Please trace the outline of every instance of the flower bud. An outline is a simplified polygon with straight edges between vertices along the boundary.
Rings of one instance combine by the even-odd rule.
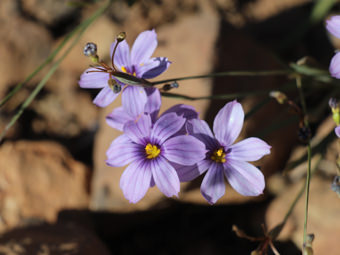
[[[314,253],[312,247],[312,242],[313,242],[315,237],[314,234],[308,234],[306,238],[306,242],[303,245],[303,255],[313,255]]]
[[[175,81],[170,84],[171,88],[178,88],[179,87],[179,83],[178,85],[177,81]]]
[[[120,84],[115,80],[113,79],[109,79],[108,82],[109,87],[110,87],[115,94],[119,93],[121,90],[122,89]]]
[[[337,193],[340,198],[340,176],[335,176],[332,183],[331,188],[333,191]]]
[[[332,77],[339,79],[340,79],[340,52],[337,52],[333,57],[331,60],[329,68],[329,71]]]
[[[334,98],[330,98],[329,101],[329,105],[332,111],[332,115],[333,119],[337,126],[340,124],[340,110],[339,105],[336,99]]]
[[[284,104],[287,100],[287,96],[283,93],[279,91],[271,91],[269,95],[271,97],[275,99],[276,99],[279,104]]]
[[[336,15],[337,16],[333,16],[328,20],[326,22],[326,27],[329,32],[334,36],[338,38],[340,38],[340,16]]]
[[[124,40],[125,40],[126,36],[126,33],[124,32],[120,32],[117,36],[117,41],[120,42]]]
[[[96,44],[95,44],[91,42],[90,42],[86,44],[83,51],[84,55],[88,57],[95,57],[97,54],[97,48]]]

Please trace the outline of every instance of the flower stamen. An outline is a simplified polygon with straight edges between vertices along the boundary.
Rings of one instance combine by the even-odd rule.
[[[225,156],[226,158],[226,154],[223,148],[218,148],[220,149],[215,150],[212,155],[211,158],[214,161],[218,163],[225,163],[226,161]]]
[[[153,144],[148,143],[145,148],[146,157],[149,159],[153,159],[157,157],[159,156],[157,155],[159,155],[161,151],[160,150],[156,145],[151,145]]]

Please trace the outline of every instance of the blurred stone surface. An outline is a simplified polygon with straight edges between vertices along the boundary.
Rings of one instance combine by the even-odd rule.
[[[67,20],[76,15],[77,9],[70,5],[70,1],[66,0],[57,0],[59,1],[51,0],[23,0],[22,3],[22,11],[27,15],[31,16],[35,19],[39,20],[39,21],[48,25],[55,25],[61,22],[66,25]]]
[[[310,189],[310,196],[309,207],[308,224],[307,229],[308,233],[314,233],[315,237],[313,245],[314,254],[324,254],[335,255],[339,254],[338,247],[334,244],[338,243],[340,232],[340,222],[338,218],[340,210],[340,200],[336,193],[331,190],[332,178],[325,178],[317,175],[312,178]],[[302,187],[305,180],[303,180],[285,188],[285,191],[280,194],[279,197],[274,200],[269,207],[266,214],[266,221],[269,229],[281,222],[290,205]],[[288,231],[284,229],[282,235],[278,238],[285,239],[291,238],[299,248],[302,246],[305,202],[304,195],[297,204],[292,214],[288,220]]]
[[[29,254],[44,255],[56,254],[65,255],[69,254],[70,255],[109,255],[110,253],[104,245],[95,234],[83,228],[73,224],[61,224],[59,223],[54,225],[45,225],[14,229],[14,230],[8,232],[0,237],[0,254],[13,255]]]
[[[0,45],[0,57],[1,55],[0,68],[1,72],[0,79],[0,97],[2,98],[10,86],[24,80],[48,55],[51,49],[52,40],[48,30],[39,24],[26,19],[20,15],[18,1],[4,0],[0,4],[0,19],[2,26],[0,33],[1,42]]]
[[[42,220],[53,222],[56,218],[58,211],[65,208],[87,208],[88,204],[88,192],[87,188],[88,176],[88,170],[82,163],[75,161],[65,149],[59,144],[52,142],[39,142],[19,141],[4,143],[0,148],[0,232],[10,229],[19,225],[23,225]]]

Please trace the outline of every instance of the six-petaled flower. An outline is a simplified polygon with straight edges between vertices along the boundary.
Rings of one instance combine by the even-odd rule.
[[[186,120],[184,117],[179,116],[174,112],[162,115],[153,125],[150,114],[142,114],[137,121],[129,121],[124,126],[124,134],[114,140],[107,152],[107,164],[114,167],[122,166],[129,164],[123,173],[120,180],[120,186],[124,195],[131,203],[135,203],[142,199],[150,186],[156,185],[162,193],[169,197],[177,195],[180,189],[180,183],[178,175],[175,168],[171,163],[175,163],[179,165],[193,165],[205,158],[206,149],[204,144],[193,136],[185,135],[178,135],[174,136],[183,126]]]
[[[203,120],[195,119],[188,121],[188,132],[193,136],[204,142],[208,151],[206,155],[205,159],[193,166],[178,166],[178,173],[181,181],[188,181],[192,180],[202,173],[207,172],[201,185],[201,193],[208,202],[212,204],[225,194],[225,189],[224,176],[235,190],[239,193],[245,196],[256,196],[261,194],[265,186],[264,177],[260,170],[246,161],[255,161],[270,153],[270,146],[259,138],[248,138],[240,142],[233,144],[239,135],[243,126],[244,114],[242,107],[236,100],[225,105],[219,112],[215,118],[213,126],[214,134],[211,131],[207,123]]]

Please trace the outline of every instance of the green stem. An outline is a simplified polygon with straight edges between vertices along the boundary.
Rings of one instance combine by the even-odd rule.
[[[305,195],[306,193],[305,200],[305,212],[304,227],[303,240],[303,244],[305,244],[307,239],[307,230],[308,214],[309,196],[310,185],[311,173],[311,146],[309,141],[307,146],[308,154],[308,165],[306,181]]]
[[[174,78],[170,79],[160,80],[162,81],[151,82],[152,85],[156,85],[171,82],[183,80],[195,79],[208,78],[216,77],[233,76],[270,76],[281,75],[285,76],[294,73],[293,71],[289,70],[272,70],[268,71],[231,71],[214,73],[203,75],[190,76]]]
[[[306,180],[305,199],[305,212],[304,221],[303,240],[303,244],[305,244],[307,239],[307,233],[308,215],[309,195],[310,186],[311,170],[311,156],[312,152],[310,143],[310,139],[308,137],[307,150],[307,156],[308,164]],[[305,127],[309,128],[309,125],[307,115],[307,109],[304,95],[302,87],[302,79],[300,75],[299,74],[296,78],[297,89],[298,89],[303,112],[304,114],[304,123]]]
[[[2,140],[7,132],[15,123],[23,113],[24,111],[30,104],[35,98],[41,90],[45,85],[49,79],[57,69],[63,60],[69,53],[79,40],[81,36],[85,31],[90,24],[94,21],[108,8],[112,1],[113,0],[110,0],[103,6],[99,9],[89,18],[82,23],[80,27],[79,27],[75,29],[81,28],[80,29],[79,33],[72,43],[65,52],[53,65],[49,71],[39,83],[32,92],[29,96],[23,103],[16,114],[15,114],[2,132],[1,131],[0,138],[0,143]]]
[[[291,204],[284,217],[284,218],[280,224],[279,224],[270,231],[271,237],[272,237],[274,241],[278,236],[282,230],[286,223],[288,219],[292,213],[297,203],[302,196],[306,188],[307,184],[307,179],[304,184],[301,188],[299,192],[297,194],[295,198]],[[322,157],[320,154],[319,158],[316,163],[311,172],[311,175],[314,174],[314,173],[318,167]]]

